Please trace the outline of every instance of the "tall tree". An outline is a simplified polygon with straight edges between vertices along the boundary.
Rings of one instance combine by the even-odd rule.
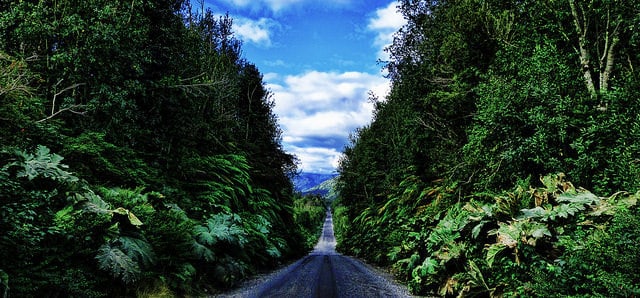
[[[526,192],[539,177],[548,189],[570,189],[570,183],[554,181],[548,177],[567,177],[578,185],[606,194],[622,190],[636,191],[640,180],[639,103],[637,96],[638,34],[632,29],[637,25],[640,10],[638,4],[622,1],[502,1],[480,0],[440,1],[402,0],[397,7],[409,23],[395,34],[394,43],[388,48],[392,58],[386,65],[392,84],[390,95],[376,104],[374,122],[360,130],[346,148],[339,169],[342,194],[338,202],[340,249],[383,264],[394,263],[398,275],[407,279],[414,290],[436,292],[443,296],[455,294],[454,288],[481,285],[478,293],[498,292],[501,286],[492,289],[489,280],[500,281],[503,273],[482,269],[483,264],[492,264],[496,252],[476,246],[485,223],[480,222],[471,232],[469,242],[455,244],[457,239],[470,230],[464,227],[464,213],[482,210],[511,222],[522,208],[559,209],[549,198]],[[489,211],[475,205],[478,201],[496,203]],[[477,261],[467,262],[469,256],[486,254]],[[487,237],[492,240],[505,236],[498,232]],[[470,273],[466,282],[461,268]],[[518,274],[528,276],[532,273],[525,269]],[[515,184],[516,192],[505,194]],[[544,176],[556,172],[567,173],[554,176]],[[516,288],[512,293],[529,293]]]
[[[569,0],[568,4],[570,8],[573,28],[571,36],[565,37],[574,44],[574,49],[578,55],[586,88],[593,98],[601,92],[609,91],[609,82],[617,65],[621,62],[620,48],[626,48],[629,44],[629,35],[633,27],[632,19],[636,8],[623,5],[618,1],[610,1],[594,0],[585,2]]]
[[[0,110],[0,148],[1,214],[0,225],[11,233],[0,235],[0,289],[19,296],[40,296],[44,293],[65,296],[126,296],[155,287],[180,295],[217,291],[262,268],[273,266],[285,258],[303,253],[305,243],[293,217],[293,190],[289,178],[295,171],[295,157],[282,150],[280,129],[273,111],[273,101],[256,66],[242,58],[240,41],[234,37],[229,15],[217,17],[210,11],[195,12],[186,1],[145,0],[141,1],[30,1],[3,1],[0,16]],[[37,274],[24,269],[38,263]],[[3,257],[17,250],[14,258]],[[66,172],[67,164],[75,173]]]

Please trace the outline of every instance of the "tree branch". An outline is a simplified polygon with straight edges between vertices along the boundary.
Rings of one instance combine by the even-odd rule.
[[[65,92],[76,88],[80,86],[85,85],[85,83],[77,83],[63,89],[60,91],[54,94],[52,101],[51,115],[45,118],[36,121],[36,123],[40,123],[50,119],[63,112],[68,111],[75,114],[83,115],[87,112],[85,111],[80,112],[73,110],[78,108],[85,107],[85,105],[81,105],[77,104],[72,106],[60,109],[56,112],[55,110],[57,97]],[[55,85],[57,87],[64,79],[60,79]]]
[[[69,90],[74,89],[80,86],[85,85],[85,83],[76,83],[76,84],[69,86],[58,92],[53,96],[51,114],[53,115],[55,111],[55,104],[57,96],[58,96],[65,92]],[[58,81],[55,86],[57,87],[63,80],[64,79],[62,79]]]
[[[40,123],[50,119],[63,112],[68,111],[75,114],[83,115],[87,112],[85,111],[81,111],[83,112],[77,111],[76,111],[73,109],[86,107],[86,105],[74,105],[69,107],[61,109],[49,116],[40,120],[36,121],[36,123]]]

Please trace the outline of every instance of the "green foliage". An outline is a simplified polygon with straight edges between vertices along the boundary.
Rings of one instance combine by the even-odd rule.
[[[129,296],[159,288],[180,296],[214,293],[259,270],[270,268],[304,251],[301,231],[294,222],[293,189],[289,177],[296,171],[295,157],[283,151],[280,131],[273,109],[274,102],[256,66],[241,58],[241,43],[233,35],[231,17],[215,17],[211,11],[195,12],[188,1],[141,1],[127,2],[94,0],[81,2],[65,1],[10,1],[0,4],[0,199],[0,289],[4,296],[72,296],[76,297]]]
[[[229,245],[234,246],[239,249],[242,249],[247,242],[246,237],[246,233],[242,227],[240,217],[236,214],[217,214],[208,219],[203,226],[196,226],[194,229],[194,236],[199,243],[211,246],[215,245],[219,242],[223,242]]]
[[[250,196],[253,192],[248,164],[246,158],[240,155],[229,154],[231,155],[212,156],[195,158],[190,158],[183,163],[189,169],[185,174],[188,179],[193,182],[190,186],[203,203],[200,205],[195,202],[192,203],[195,212],[203,212],[202,216],[207,216],[207,212],[214,211],[211,207],[224,205],[229,207],[235,211],[241,210],[248,207],[248,202],[244,200]]]
[[[2,289],[3,297],[8,297],[9,287],[9,277],[7,273],[3,270],[0,269],[0,280],[2,285]]]
[[[108,272],[114,277],[120,279],[126,283],[132,283],[139,279],[141,272],[140,266],[119,248],[104,244],[98,251],[96,258],[98,261],[99,268]]]
[[[328,206],[325,205],[326,200],[316,195],[309,195],[301,196],[297,195],[294,199],[294,221],[301,231],[305,241],[305,250],[310,250],[317,242],[321,232]]]
[[[415,293],[445,296],[635,296],[637,277],[632,274],[614,273],[605,263],[609,252],[600,240],[628,237],[612,221],[625,210],[637,211],[635,195],[620,192],[607,199],[596,195],[625,190],[636,192],[639,184],[638,73],[638,35],[633,33],[639,5],[602,0],[586,1],[400,1],[398,7],[408,23],[394,35],[394,43],[387,48],[391,58],[385,66],[393,87],[385,100],[372,99],[375,105],[373,122],[355,132],[340,161],[335,222],[339,250],[391,268]],[[611,247],[620,260],[632,256]],[[536,177],[541,177],[539,186],[533,186]],[[601,258],[591,264],[582,260]],[[615,283],[623,294],[614,293]],[[566,178],[585,188],[576,188]],[[629,236],[638,234],[630,228]],[[571,263],[570,273],[564,270]]]
[[[533,287],[540,296],[557,297],[573,297],[602,295],[608,297],[626,297],[636,295],[640,290],[637,285],[638,275],[635,269],[638,263],[637,258],[628,257],[638,253],[637,245],[633,244],[637,241],[638,230],[637,226],[638,216],[638,208],[629,209],[623,206],[605,223],[584,222],[575,229],[563,233],[558,242],[558,246],[564,250],[563,254],[551,264],[538,269],[532,274],[534,279]]]
[[[75,182],[79,180],[69,172],[65,170],[69,166],[59,163],[64,159],[62,156],[55,154],[51,154],[50,149],[44,146],[39,145],[36,150],[35,154],[27,153],[19,150],[14,153],[18,157],[18,161],[6,165],[7,168],[14,166],[21,166],[16,175],[17,178],[25,177],[30,181],[40,176],[49,179],[56,181]]]
[[[404,223],[416,222],[420,225],[407,224],[393,227],[395,233],[403,233],[404,237],[396,240],[395,245],[382,242],[377,246],[368,250],[350,249],[376,261],[380,260],[377,254],[386,251],[396,276],[407,284],[415,294],[461,295],[547,296],[619,295],[614,291],[622,289],[625,296],[637,293],[635,270],[629,268],[628,274],[612,269],[623,265],[611,265],[608,260],[627,260],[636,254],[635,249],[627,247],[638,234],[632,226],[637,220],[637,195],[618,193],[610,197],[599,197],[564,180],[564,174],[542,176],[542,188],[520,184],[511,191],[494,195],[493,202],[485,202],[487,194],[477,194],[465,201],[438,208],[440,213],[421,218],[426,210],[418,213],[410,213],[415,207],[392,198],[380,210],[378,217],[366,210],[354,222],[356,230],[361,225],[368,227],[359,234],[351,233],[349,243],[360,243],[350,239],[370,239],[374,233],[389,233],[390,228],[379,228],[393,224],[398,218],[385,216],[389,210],[400,209],[392,214],[404,214]],[[525,208],[509,217],[512,207],[502,202],[507,198],[527,198],[529,203],[542,205],[534,208]],[[406,193],[416,193],[414,185],[405,183]],[[429,196],[440,196],[433,189],[426,192]],[[374,220],[376,225],[367,225]],[[339,220],[342,212],[335,216]]]
[[[111,292],[126,292],[128,288],[142,287],[161,279],[174,289],[188,293],[203,290],[197,281],[207,277],[219,287],[228,287],[257,268],[274,265],[274,261],[284,258],[289,246],[283,235],[276,230],[279,210],[268,191],[247,186],[244,190],[250,201],[243,214],[219,212],[202,221],[190,218],[189,214],[158,192],[146,192],[142,189],[100,188],[96,193],[84,182],[64,170],[68,167],[61,163],[62,158],[42,146],[33,154],[15,152],[16,160],[2,167],[2,171],[3,197],[30,202],[22,205],[8,203],[2,205],[3,218],[2,226],[7,228],[1,240],[3,254],[20,251],[19,260],[46,259],[41,268],[43,279],[52,281],[57,278],[53,272],[64,264],[82,274],[94,274],[100,278],[93,284],[85,284],[85,291],[77,292],[87,280],[81,277],[75,283],[57,284],[56,292],[95,297],[93,289],[105,289],[110,280],[118,282]],[[3,280],[12,292],[28,295],[51,291],[45,284],[37,285],[5,255],[1,265],[4,271]],[[86,258],[96,259],[95,268],[84,266]],[[48,185],[51,189],[40,189],[32,184],[37,179],[40,185]],[[251,183],[247,181],[234,182],[231,178],[219,176],[229,183]],[[49,210],[37,218],[35,210]],[[230,206],[219,205],[229,210]],[[19,193],[27,195],[15,197]],[[43,247],[35,250],[31,247]]]
[[[143,270],[151,267],[156,261],[156,255],[151,246],[146,240],[128,236],[119,236],[116,239],[102,245],[99,249],[95,258],[98,262],[98,268],[107,272],[112,276],[120,280],[126,284],[130,284],[139,280],[142,276]]]
[[[26,145],[26,141],[31,135],[32,131],[38,129],[38,124],[33,122],[42,115],[43,106],[39,99],[34,96],[34,91],[30,84],[36,77],[29,69],[27,63],[36,57],[20,58],[13,57],[0,50],[0,140],[2,140],[3,146],[16,146],[21,147]]]
[[[74,164],[77,173],[90,183],[95,183],[99,181],[105,185],[118,186],[127,186],[134,187],[151,180],[153,176],[157,175],[156,170],[150,167],[140,158],[138,154],[129,148],[116,146],[116,145],[105,140],[105,134],[96,132],[85,132],[80,135],[66,138],[63,153],[69,163]]]

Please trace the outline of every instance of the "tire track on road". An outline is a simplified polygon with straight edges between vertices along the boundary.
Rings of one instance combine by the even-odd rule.
[[[264,282],[254,283],[246,288],[237,290],[233,293],[217,296],[221,297],[278,297],[315,298],[319,297],[326,298],[341,297],[411,297],[404,289],[373,270],[359,260],[335,252],[336,241],[334,236],[332,218],[331,213],[327,212],[322,234],[313,251],[306,256],[289,266],[265,278]]]

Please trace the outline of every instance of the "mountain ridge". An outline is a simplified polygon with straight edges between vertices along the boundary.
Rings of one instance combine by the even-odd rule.
[[[338,176],[338,174],[313,173],[312,173],[302,172],[294,177],[293,180],[294,187],[296,191],[303,192],[317,186],[326,181],[330,179],[334,178]]]
[[[299,173],[293,180],[295,190],[303,195],[319,195],[331,200],[335,199],[337,195],[335,191],[335,181],[337,180],[338,174],[309,173]]]

